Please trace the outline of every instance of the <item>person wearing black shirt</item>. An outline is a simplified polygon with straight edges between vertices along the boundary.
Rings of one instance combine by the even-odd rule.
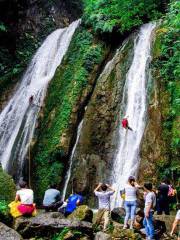
[[[169,200],[168,195],[169,187],[167,183],[166,182],[166,178],[164,179],[163,180],[158,188],[157,195],[158,193],[157,198],[157,214],[160,215],[164,212],[167,215],[169,215]]]

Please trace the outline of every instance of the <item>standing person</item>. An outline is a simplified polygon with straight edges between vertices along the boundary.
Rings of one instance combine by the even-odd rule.
[[[67,205],[65,209],[65,216],[67,216],[73,212],[77,207],[78,206],[82,204],[83,202],[83,198],[80,192],[79,194],[73,193],[75,194],[71,194],[67,200],[66,203],[67,201]]]
[[[97,196],[98,197],[99,207],[96,219],[96,223],[98,226],[101,222],[101,221],[105,222],[103,224],[103,228],[104,232],[106,230],[109,223],[110,215],[110,196],[114,194],[115,191],[110,185],[106,184],[99,183],[97,187],[95,188],[94,192],[95,196]]]
[[[125,117],[122,119],[122,127],[126,129],[128,129],[132,131],[133,131],[131,127],[129,126],[128,117],[129,116]]]
[[[161,183],[159,187],[158,186],[157,195],[157,214],[160,215],[164,212],[167,215],[169,215],[169,199],[168,195],[169,191],[169,185],[167,184],[167,180],[168,179],[164,178]]]
[[[33,204],[34,198],[34,194],[32,190],[28,188],[27,184],[26,182],[21,180],[19,184],[19,185],[21,189],[16,192],[15,202],[19,201],[21,202],[20,205],[17,206],[17,208],[22,215],[26,215],[31,216],[35,209],[35,205]]]
[[[61,191],[57,190],[57,186],[56,184],[52,184],[45,192],[43,202],[43,207],[44,207],[46,211],[50,211],[50,210],[55,211],[59,210],[58,209],[63,203],[60,198],[60,192]]]
[[[122,228],[126,229],[128,226],[128,222],[131,218],[130,229],[133,229],[134,219],[135,221],[135,215],[137,203],[137,192],[139,185],[135,182],[135,178],[132,176],[130,176],[128,180],[127,186],[126,184],[124,191],[125,195],[125,201],[124,203],[126,214],[124,221],[124,227]]]
[[[144,216],[143,224],[145,228],[147,239],[151,240],[154,239],[155,232],[154,228],[153,219],[153,210],[155,206],[156,202],[156,196],[154,192],[152,190],[152,183],[146,183],[144,184],[145,196],[145,206],[144,210],[145,218]]]

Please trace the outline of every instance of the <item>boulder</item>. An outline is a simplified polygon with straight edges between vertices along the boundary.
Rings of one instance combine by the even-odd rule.
[[[165,223],[166,228],[167,232],[170,232],[172,227],[173,221],[174,223],[175,216],[173,215],[160,215],[154,214],[154,218],[155,220],[159,220]]]
[[[16,218],[14,226],[15,230],[19,232],[24,238],[29,238],[37,236],[38,237],[47,237],[51,238],[54,234],[58,233],[65,228],[70,228],[73,232],[73,230],[77,230],[83,233],[85,233],[91,236],[93,235],[93,233],[92,224],[88,222],[64,218],[64,216],[59,213],[53,214],[55,213],[42,213],[38,215],[39,216],[29,218],[25,217]]]
[[[76,219],[82,221],[92,222],[93,216],[93,211],[86,205],[82,205],[78,207],[73,213],[68,216],[68,219]]]
[[[68,240],[73,240],[77,239],[82,240],[90,240],[93,238],[85,234],[83,234],[83,233],[79,231],[74,231],[70,230],[63,236],[64,237],[59,239]]]
[[[100,231],[101,232],[97,232],[95,236],[95,240],[111,240],[112,239],[110,235]]]
[[[111,212],[111,216],[112,220],[116,221],[120,223],[122,223],[124,220],[125,213],[125,209],[121,207],[117,208],[114,208]]]
[[[117,224],[115,227],[114,225],[114,229],[112,234],[111,235],[113,239],[124,240],[129,240],[129,239],[134,240],[138,240],[145,239],[138,233],[136,233],[132,230],[127,229],[125,230],[121,228],[123,227],[119,227]]]
[[[7,240],[5,239],[10,240],[20,240],[23,238],[18,234],[20,233],[18,233],[14,230],[10,228],[4,224],[0,222],[0,240]]]
[[[109,234],[102,232],[97,232],[94,239],[97,240],[111,240],[111,236]]]

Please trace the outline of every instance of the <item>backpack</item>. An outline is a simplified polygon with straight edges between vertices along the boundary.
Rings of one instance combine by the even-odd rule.
[[[168,196],[170,197],[174,197],[175,195],[175,189],[171,186],[173,185],[169,185]]]

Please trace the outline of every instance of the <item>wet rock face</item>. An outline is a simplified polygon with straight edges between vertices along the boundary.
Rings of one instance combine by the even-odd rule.
[[[93,190],[95,186],[99,181],[104,182],[108,182],[107,176],[109,176],[112,165],[117,143],[117,128],[120,123],[118,122],[119,112],[119,106],[121,102],[123,88],[125,79],[125,75],[129,68],[133,53],[132,51],[133,47],[133,36],[131,36],[123,48],[117,51],[116,55],[103,72],[97,81],[93,94],[87,107],[80,137],[73,160],[74,164],[70,183],[73,183],[74,192],[83,192],[91,206],[94,206],[94,201]],[[70,189],[73,186],[69,186]]]
[[[159,69],[155,68],[157,69],[153,69],[152,75],[152,79],[150,88],[149,93],[149,103],[147,111],[148,111],[148,117],[146,126],[142,142],[141,150],[140,154],[141,158],[139,170],[139,179],[140,183],[144,183],[146,181],[150,181],[156,185],[159,175],[158,168],[163,166],[167,164],[169,160],[168,152],[169,146],[165,140],[163,135],[166,130],[163,126],[164,115],[168,111],[169,103],[169,97],[163,86],[162,81],[160,77]],[[154,45],[152,46],[153,58],[157,57],[158,51],[155,48],[156,39]],[[154,53],[155,49],[157,53],[155,51]]]
[[[78,18],[81,14],[82,9],[82,5],[81,1],[59,0],[45,1],[47,0],[23,0],[25,1],[19,0],[1,0],[0,5],[1,21],[5,22],[9,26],[11,27],[13,32],[12,37],[19,33],[22,30],[33,30],[38,33],[40,27],[47,21],[47,17],[51,17],[55,23],[57,27],[63,27]]]
[[[0,222],[0,239],[3,240],[7,239],[10,240],[21,240],[22,238],[16,231],[10,228],[4,224]]]

